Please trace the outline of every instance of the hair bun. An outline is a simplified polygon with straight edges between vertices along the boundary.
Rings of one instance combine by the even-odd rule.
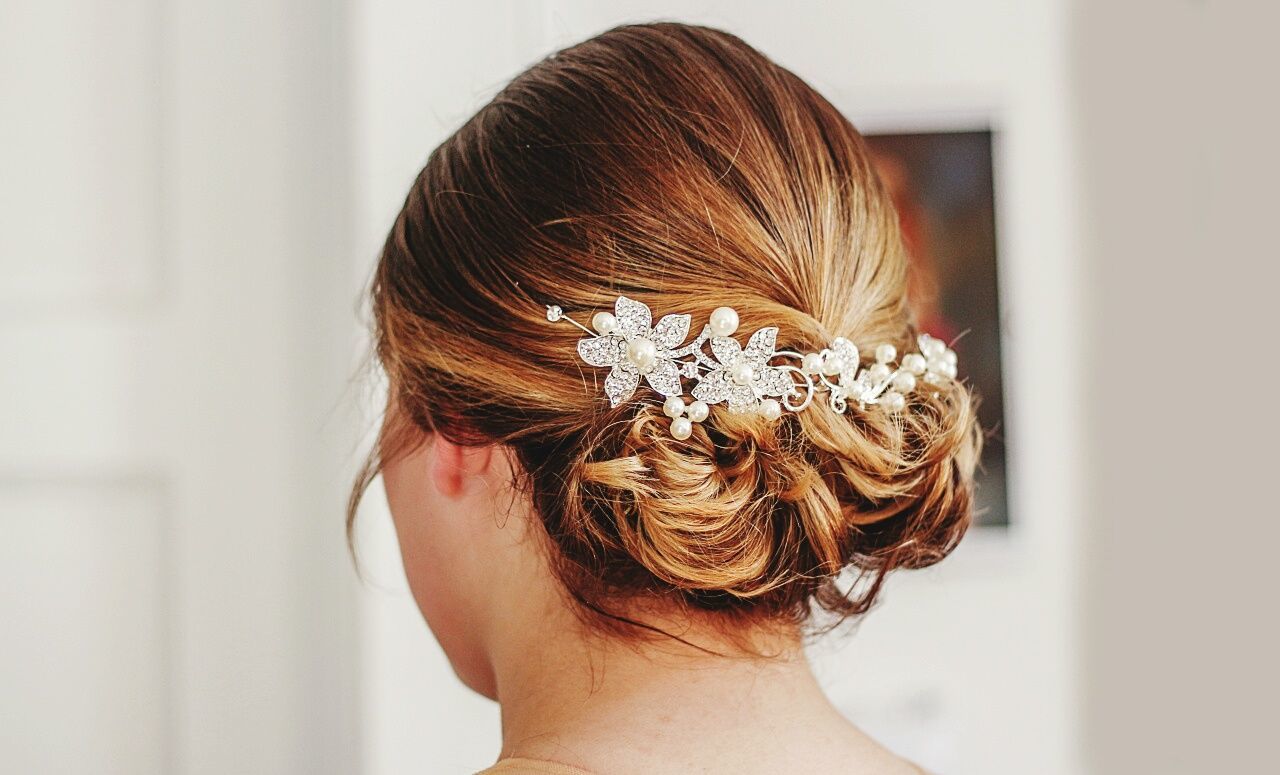
[[[633,575],[652,575],[648,587],[677,589],[696,605],[711,609],[733,609],[804,618],[811,598],[840,615],[862,613],[872,604],[884,574],[896,567],[923,567],[944,557],[964,533],[970,515],[971,477],[978,446],[966,392],[961,388],[931,397],[901,417],[846,417],[822,409],[771,422],[757,415],[737,414],[718,407],[684,442],[672,438],[658,406],[638,408],[614,458],[582,460],[580,476],[584,506],[596,524],[615,526],[618,545],[636,564]],[[872,578],[856,592],[836,589],[835,576],[851,563]],[[617,580],[617,585],[635,587],[637,579]]]

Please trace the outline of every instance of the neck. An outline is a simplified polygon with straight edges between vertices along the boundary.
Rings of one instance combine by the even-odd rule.
[[[827,701],[812,673],[795,629],[749,632],[745,649],[740,638],[726,639],[711,622],[700,623],[669,616],[646,620],[702,649],[659,636],[643,640],[607,638],[562,621],[524,629],[525,637],[509,638],[492,656],[497,695],[502,711],[503,755],[558,761],[590,770],[619,771],[619,750],[641,758],[648,751],[669,770],[672,752],[684,751],[723,758],[751,750],[760,739],[786,740],[790,731],[800,746],[811,745],[815,731],[832,735],[851,729]]]

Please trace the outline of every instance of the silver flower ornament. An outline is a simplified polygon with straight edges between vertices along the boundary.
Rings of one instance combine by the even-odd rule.
[[[750,338],[744,349],[734,338],[717,336],[710,339],[710,346],[718,366],[701,378],[691,393],[694,398],[712,405],[726,400],[731,411],[747,411],[758,407],[761,400],[771,396],[781,396],[794,388],[794,383],[785,370],[768,365],[774,357],[778,330],[775,326],[758,329]]]
[[[628,399],[637,387],[642,375],[654,390],[664,396],[677,396],[682,393],[681,372],[671,351],[680,345],[688,334],[691,318],[689,314],[673,314],[664,316],[651,328],[652,314],[646,304],[621,296],[616,301],[614,314],[598,313],[592,322],[601,335],[580,340],[577,347],[581,359],[592,366],[613,367],[605,382],[605,391],[614,407]]]

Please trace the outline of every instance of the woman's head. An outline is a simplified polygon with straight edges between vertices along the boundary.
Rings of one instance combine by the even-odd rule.
[[[611,626],[638,600],[659,600],[723,615],[724,622],[805,621],[814,605],[844,616],[867,610],[888,570],[932,564],[950,552],[968,524],[978,439],[969,394],[955,382],[915,394],[902,412],[834,411],[822,404],[773,422],[716,406],[686,441],[672,438],[659,394],[641,390],[614,408],[602,397],[605,372],[582,365],[575,346],[581,332],[546,321],[547,303],[581,314],[611,309],[619,294],[643,302],[658,316],[677,311],[705,315],[720,305],[737,309],[743,332],[776,325],[779,349],[814,352],[842,335],[867,352],[883,341],[907,350],[916,336],[906,304],[906,261],[894,213],[853,125],[812,88],[732,35],[704,28],[661,24],[619,28],[551,56],[518,77],[434,152],[411,190],[386,244],[372,289],[378,356],[389,377],[391,407],[377,467],[391,467],[426,440],[443,439],[462,468],[483,449],[499,450],[535,523],[533,542],[574,606],[596,625]],[[838,589],[836,575],[848,565],[864,573],[865,584]],[[440,556],[426,574],[460,573]],[[485,562],[449,551],[448,562]]]

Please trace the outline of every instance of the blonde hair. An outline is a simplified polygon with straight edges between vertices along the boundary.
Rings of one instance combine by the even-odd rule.
[[[883,341],[908,350],[916,336],[906,304],[906,261],[895,214],[853,125],[811,87],[729,33],[676,23],[621,27],[553,55],[519,76],[429,157],[387,239],[372,289],[377,352],[404,422],[386,427],[380,455],[393,455],[433,432],[461,444],[506,444],[520,463],[522,485],[540,516],[556,573],[571,597],[603,620],[625,619],[623,601],[650,594],[737,616],[806,622],[814,605],[844,617],[868,610],[890,569],[927,566],[948,555],[968,526],[979,441],[971,396],[959,383],[917,393],[901,414],[855,410],[843,416],[818,406],[773,422],[715,407],[686,442],[671,438],[658,396],[642,392],[613,409],[602,397],[603,373],[579,362],[572,328],[547,324],[545,303],[576,311],[609,310],[620,293],[643,302],[657,315],[727,306],[737,309],[744,330],[777,325],[779,349],[813,351],[844,335],[865,351]],[[384,461],[376,450],[353,494],[352,507]],[[835,577],[852,565],[867,583],[841,588]]]

